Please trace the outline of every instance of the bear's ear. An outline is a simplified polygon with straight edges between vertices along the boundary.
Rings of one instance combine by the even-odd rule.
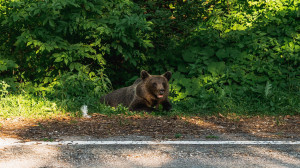
[[[142,70],[140,74],[140,75],[143,80],[149,77],[150,75],[147,71],[143,70]]]
[[[168,71],[162,75],[169,81],[171,79],[172,73],[169,71]]]

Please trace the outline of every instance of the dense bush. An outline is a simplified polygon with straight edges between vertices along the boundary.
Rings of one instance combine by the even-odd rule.
[[[154,74],[160,74],[169,69],[174,73],[171,83],[171,97],[175,105],[175,110],[197,113],[206,113],[210,111],[221,112],[235,112],[253,114],[261,113],[300,114],[300,90],[299,86],[300,80],[299,58],[300,42],[300,13],[298,1],[288,0],[261,1],[253,0],[190,0],[186,1],[170,0],[123,1],[87,0],[28,0],[24,1],[1,1],[0,8],[0,79],[12,87],[7,88],[12,94],[21,90],[38,95],[60,100],[61,104],[79,108],[74,104],[91,103],[97,110],[97,98],[109,89],[131,84],[133,80],[137,78],[140,70],[145,69]]]
[[[152,46],[148,38],[147,32],[150,30],[149,24],[145,19],[139,7],[130,1],[115,1],[111,2],[98,0],[93,1],[79,0],[60,0],[62,1],[50,0],[45,1],[37,0],[28,0],[24,1],[1,1],[1,42],[1,59],[8,59],[13,64],[17,64],[19,67],[15,65],[1,66],[1,75],[11,76],[13,73],[19,82],[28,81],[47,84],[50,83],[63,73],[72,71],[96,74],[97,69],[103,70],[106,65],[105,56],[110,55],[117,57],[121,57],[133,64],[137,66],[138,60],[142,58],[144,50]],[[8,71],[6,70],[12,66],[16,69]]]
[[[153,56],[147,67],[153,71],[163,71],[164,67],[174,71],[172,86],[173,100],[194,108],[197,113],[201,110],[205,112],[209,109],[233,112],[266,113],[270,112],[287,113],[299,113],[299,88],[300,80],[299,74],[300,28],[298,23],[300,19],[299,2],[293,1],[274,1],[270,2],[254,1],[207,1],[200,6],[196,0],[184,3],[173,3],[174,7],[173,11],[163,6],[161,10],[165,11],[167,17],[160,15],[161,21],[170,31],[158,32],[153,41],[155,47],[152,51]],[[183,11],[182,8],[191,9],[196,6],[198,10]],[[188,21],[188,28],[181,22]],[[168,23],[164,18],[170,18]],[[160,30],[158,27],[152,30]],[[194,18],[198,18],[196,23]]]

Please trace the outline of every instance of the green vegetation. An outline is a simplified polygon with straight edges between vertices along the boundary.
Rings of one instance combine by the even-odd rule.
[[[25,94],[21,94],[19,95],[10,95],[4,98],[1,98],[0,109],[0,117],[8,118],[18,116],[26,118],[41,118],[39,117],[48,118],[56,116],[54,115],[59,115],[64,113],[57,105],[57,104],[48,100],[44,98],[39,98],[35,96]]]
[[[53,142],[55,140],[50,138],[51,139],[48,138],[44,138],[40,140],[42,141],[49,142]]]
[[[175,134],[174,138],[175,137],[177,139],[182,137],[182,134],[179,133]]]
[[[144,69],[154,74],[161,74],[167,70],[173,71],[170,97],[174,105],[173,115],[205,115],[217,113],[233,113],[249,115],[293,115],[300,114],[300,56],[300,2],[295,0],[275,0],[269,1],[247,0],[150,0],[144,1],[128,0],[124,1],[120,0],[111,1],[99,0],[0,0],[0,117],[20,116],[25,117],[40,117],[68,113],[80,117],[80,107],[84,104],[88,105],[89,113],[98,112],[107,114],[130,113],[126,108],[113,109],[101,105],[98,100],[101,95],[113,89],[129,85],[138,77],[140,70]],[[159,111],[159,115],[166,114]]]

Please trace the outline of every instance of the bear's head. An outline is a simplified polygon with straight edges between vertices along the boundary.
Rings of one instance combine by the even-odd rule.
[[[143,70],[141,72],[141,79],[142,79],[146,89],[147,89],[148,93],[152,94],[155,98],[160,99],[167,98],[169,93],[169,83],[168,83],[172,75],[173,74],[169,71],[161,75],[150,75],[147,71]]]

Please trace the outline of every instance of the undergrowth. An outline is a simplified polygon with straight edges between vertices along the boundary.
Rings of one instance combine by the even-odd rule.
[[[95,113],[99,113],[107,115],[116,115],[120,114],[127,115],[134,115],[138,114],[142,116],[147,113],[141,112],[133,112],[120,105],[116,108],[107,106],[100,103],[99,98],[103,94],[96,92],[97,85],[89,79],[82,76],[68,74],[43,90],[34,90],[34,86],[27,86],[18,93],[10,94],[9,90],[10,86],[2,80],[0,83],[0,117],[5,118],[17,117],[32,118],[46,118],[63,115],[81,117],[82,113],[80,109],[82,105],[87,105],[89,114]],[[244,116],[265,115],[271,115],[275,116],[282,115],[300,115],[300,96],[298,92],[292,93],[287,93],[271,87],[268,83],[265,87],[255,94],[245,96],[233,94],[225,94],[222,92],[214,94],[210,94],[205,92],[196,99],[190,99],[179,101],[174,101],[174,97],[170,96],[173,108],[170,112],[162,111],[161,107],[160,110],[147,114],[157,116],[173,116],[214,115],[223,114],[221,115],[235,114]]]
[[[170,98],[174,108],[170,112],[158,111],[150,115],[206,115],[234,113],[240,115],[300,115],[300,109],[300,58],[300,29],[299,22],[300,14],[300,1],[280,0],[265,1],[249,0],[237,0],[169,1],[161,0],[137,1],[133,0],[121,1],[54,0],[44,1],[29,0],[25,1],[0,1],[0,117],[6,118],[15,116],[30,117],[47,117],[59,114],[81,116],[80,107],[87,104],[90,113],[101,113],[109,115],[121,114],[132,115],[136,114],[123,107],[113,108],[104,106],[99,103],[100,96],[114,89],[130,85],[138,76],[142,68],[154,74],[161,74],[167,70],[173,73],[170,83]]]
[[[27,118],[49,118],[53,117],[62,116],[66,114],[65,110],[61,109],[56,103],[43,98],[41,98],[34,96],[25,94],[22,94],[18,95],[7,95],[7,96],[3,98],[4,97],[1,98],[0,107],[0,118],[12,118],[16,117]]]

